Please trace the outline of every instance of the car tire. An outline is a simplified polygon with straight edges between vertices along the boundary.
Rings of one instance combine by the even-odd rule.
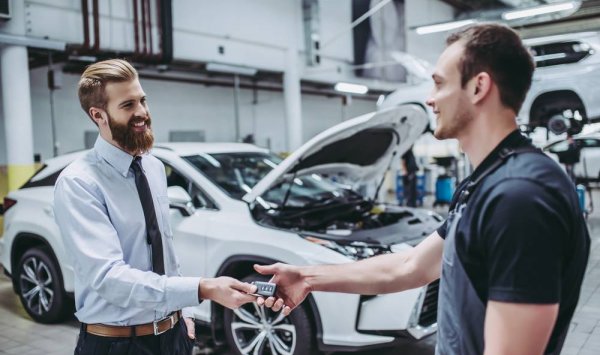
[[[57,264],[47,248],[33,248],[28,250],[21,256],[16,269],[17,271],[14,276],[18,285],[19,295],[22,304],[28,314],[36,321],[42,323],[55,323],[63,321],[72,308],[64,290],[62,279]]]
[[[259,306],[255,303],[249,303],[236,310],[225,308],[224,313],[224,321],[226,338],[229,346],[236,354],[286,354],[303,355],[314,354],[315,339],[312,324],[305,307],[301,306],[293,310],[289,317],[282,317],[281,312],[275,312],[265,307]],[[267,281],[263,276],[255,274],[244,278],[242,282]],[[275,346],[275,353],[270,349]],[[267,332],[266,326],[270,328]]]

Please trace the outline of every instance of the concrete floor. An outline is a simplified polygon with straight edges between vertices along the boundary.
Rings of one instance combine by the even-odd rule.
[[[22,307],[18,298],[13,292],[11,282],[2,274],[0,278],[0,354],[12,354],[31,355],[36,354],[59,355],[72,354],[75,346],[78,329],[78,323],[75,318],[62,324],[52,325],[44,325],[33,322],[28,316]],[[570,330],[562,354],[566,355],[600,355],[600,206],[597,211],[591,214],[588,220],[592,239],[592,250],[579,304],[571,324]],[[366,351],[352,354],[363,355],[371,354],[386,355],[396,354],[429,355],[434,353],[435,340],[433,336],[411,346],[402,346],[374,351]],[[226,349],[217,351],[204,347],[198,347],[195,354],[234,354]],[[600,205],[600,192],[595,192],[594,199]],[[200,333],[204,333],[201,328]]]

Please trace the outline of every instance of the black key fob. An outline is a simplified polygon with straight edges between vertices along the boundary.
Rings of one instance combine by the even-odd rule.
[[[257,290],[255,294],[254,293],[255,296],[270,297],[274,296],[276,291],[276,284],[267,282],[255,281],[250,284],[252,284],[257,286]]]

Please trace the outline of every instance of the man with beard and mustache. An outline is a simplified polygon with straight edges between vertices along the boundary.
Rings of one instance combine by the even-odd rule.
[[[529,140],[520,134],[515,119],[530,86],[534,65],[530,54],[514,31],[505,26],[494,24],[479,24],[451,35],[432,75],[435,84],[428,102],[438,117],[434,135],[439,139],[456,138],[475,169],[458,187],[451,204],[448,219],[434,232],[410,251],[381,255],[350,264],[307,266],[302,267],[280,264],[254,267],[260,274],[273,275],[272,281],[278,284],[278,298],[258,299],[258,303],[287,314],[313,291],[330,291],[371,295],[396,292],[423,286],[440,278],[438,306],[438,338],[436,354],[559,354],[578,300],[588,256],[590,239],[573,184],[557,164],[532,146]]]
[[[99,135],[93,149],[64,169],[55,185],[54,206],[55,216],[66,247],[72,258],[75,277],[75,290],[76,315],[82,325],[74,354],[191,354],[195,333],[191,310],[184,308],[197,305],[204,300],[211,300],[232,309],[254,300],[255,286],[227,277],[212,278],[182,277],[175,254],[169,222],[169,204],[164,166],[159,160],[148,153],[154,141],[146,95],[141,87],[136,70],[125,60],[107,60],[90,65],[83,73],[79,82],[78,91],[81,107],[99,129]]]

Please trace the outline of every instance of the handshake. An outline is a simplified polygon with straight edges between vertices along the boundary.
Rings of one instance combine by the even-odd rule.
[[[293,309],[303,301],[311,290],[309,286],[300,276],[298,267],[278,263],[266,266],[254,265],[254,270],[263,275],[274,275],[269,282],[255,281],[250,283],[244,282],[228,277],[224,277],[201,279],[199,287],[199,299],[212,300],[228,308],[235,309],[249,302],[257,302],[258,305],[265,306],[276,312],[281,310],[286,317]],[[279,283],[281,287],[277,287]]]

